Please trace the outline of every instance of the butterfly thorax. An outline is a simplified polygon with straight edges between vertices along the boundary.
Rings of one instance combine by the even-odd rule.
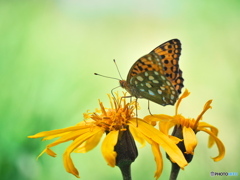
[[[141,96],[136,88],[132,87],[128,82],[124,80],[120,80],[119,82],[121,87],[125,89],[131,96],[135,96],[137,98],[141,98]]]

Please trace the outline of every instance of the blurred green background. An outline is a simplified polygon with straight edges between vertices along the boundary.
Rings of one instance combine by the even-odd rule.
[[[0,179],[7,180],[40,180],[44,179],[77,180],[74,176],[65,171],[62,161],[62,154],[69,143],[58,146],[52,149],[59,155],[55,158],[44,155],[36,162],[36,157],[49,142],[42,142],[38,139],[27,139],[27,136],[42,131],[62,128],[74,125],[83,119],[82,114],[88,110],[93,110],[98,107],[98,98],[108,105],[106,94],[113,88],[119,85],[117,81],[94,76],[94,72],[115,77],[119,77],[112,59],[116,59],[122,76],[126,77],[129,69],[134,62],[160,44],[173,38],[179,38],[182,43],[182,55],[180,59],[180,66],[183,71],[185,87],[191,91],[191,95],[183,101],[180,112],[187,117],[196,117],[201,111],[203,106],[207,100],[213,99],[213,109],[206,113],[203,120],[219,128],[219,135],[226,147],[226,156],[221,162],[214,162],[209,158],[216,156],[218,152],[215,146],[211,149],[207,148],[207,135],[203,133],[198,134],[199,141],[193,161],[179,174],[179,179],[210,179],[210,171],[223,172],[240,172],[239,153],[240,97],[239,93],[240,83],[240,44],[240,1],[206,0],[199,1],[181,0],[115,1],[107,0],[97,1],[70,0],[40,1],[33,0],[11,1],[1,1],[0,3],[0,131],[1,135],[0,160]],[[100,146],[86,154],[76,154],[72,156],[83,180],[101,179],[108,180],[122,180],[118,168],[108,167],[101,154]],[[139,149],[139,156],[132,166],[133,179],[154,179],[155,163],[149,146]],[[162,107],[152,102],[151,107],[151,113],[163,113],[173,115],[174,107]],[[170,164],[165,159],[163,173],[160,179],[167,179],[170,171]],[[139,100],[143,110],[139,111],[140,118],[148,114],[146,100]],[[218,179],[228,179],[229,177],[218,177]],[[230,179],[239,179],[239,175]]]

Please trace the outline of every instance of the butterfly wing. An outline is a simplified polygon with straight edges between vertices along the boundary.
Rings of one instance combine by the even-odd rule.
[[[183,83],[184,79],[182,77],[182,72],[179,67],[179,58],[181,54],[181,42],[177,39],[172,39],[162,44],[150,52],[152,53],[156,53],[159,57],[161,60],[163,67],[165,76],[169,79],[174,86],[180,95],[181,94],[181,90],[183,87]]]
[[[169,104],[173,105],[181,92],[183,85],[182,71],[179,69],[178,62],[181,50],[181,44],[179,40],[174,39],[164,43],[156,48],[148,54],[142,57],[134,63],[130,70],[127,78],[127,82],[129,85],[133,96],[146,98],[147,99],[162,105],[165,105]]]
[[[130,77],[128,84],[129,83],[130,84],[132,95],[133,95],[140,98],[145,98],[156,103],[163,105],[163,106],[168,105],[173,105],[176,101],[178,97],[178,93],[175,89],[171,82],[167,79],[163,73],[161,62],[157,55],[153,53],[149,53],[149,54],[144,56],[137,61],[135,67],[131,73],[136,75]],[[151,62],[153,58],[155,60],[159,63],[155,64]]]
[[[175,89],[174,87],[168,79],[163,75],[162,75],[157,71],[145,71],[131,78],[130,82],[131,86],[134,86],[136,92],[138,97],[146,98],[147,99],[156,103],[164,106],[167,105],[174,105],[176,101],[178,98],[178,93]]]

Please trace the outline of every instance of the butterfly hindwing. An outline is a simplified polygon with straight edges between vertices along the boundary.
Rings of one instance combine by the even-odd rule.
[[[178,98],[178,94],[174,87],[171,84],[171,82],[157,71],[145,71],[131,78],[130,83],[130,85],[135,87],[142,98],[145,98],[156,103],[163,105],[163,106],[168,105],[173,105],[177,99]]]

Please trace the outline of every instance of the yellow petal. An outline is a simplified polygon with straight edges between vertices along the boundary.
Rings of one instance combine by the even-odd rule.
[[[119,131],[110,131],[107,135],[102,144],[101,151],[102,149],[102,154],[105,159],[107,162],[109,166],[114,167],[116,163],[116,158],[117,154],[114,150],[114,146],[116,145],[118,138]]]
[[[169,138],[176,144],[177,144],[181,141],[182,141],[184,140],[180,139],[179,138],[174,136],[168,135]]]
[[[73,140],[85,133],[87,133],[92,130],[89,128],[87,129],[81,129],[77,131],[74,131],[70,133],[65,134],[63,137],[61,137],[52,143],[51,142],[48,146],[47,144],[47,148],[49,148],[57,145],[61,143],[67,142],[68,141]]]
[[[69,133],[70,132],[63,132],[65,133],[61,133],[53,135],[48,136],[42,139],[42,141],[50,140],[56,138],[63,136]]]
[[[102,136],[104,132],[105,131],[99,131],[99,132],[95,134],[86,141],[79,147],[74,150],[75,153],[85,153],[91,150],[97,146],[100,141]]]
[[[171,116],[163,114],[159,114],[155,115],[149,115],[145,117],[144,116],[144,120],[148,122],[155,121],[159,121],[159,126],[160,132],[161,130],[164,134],[168,134],[169,129],[173,126],[174,126],[174,124],[172,120],[173,120],[173,116]]]
[[[175,111],[175,115],[179,114],[178,113],[178,108],[183,98],[185,98],[191,93],[186,89],[180,97],[178,101],[177,102],[175,108],[176,106]]]
[[[129,124],[130,126],[140,133],[141,133],[145,136],[151,139],[160,145],[168,154],[181,168],[185,167],[188,164],[179,148],[176,145],[169,137],[145,122],[140,119],[138,119],[138,126],[137,126],[135,121],[130,121]]]
[[[210,128],[211,132],[216,136],[218,135],[218,129],[215,127],[205,122],[199,122],[198,128]],[[211,136],[209,136],[208,146],[209,148],[213,146],[215,142],[214,138]]]
[[[87,133],[83,134],[74,140],[71,144],[66,150],[63,155],[64,164],[66,171],[74,175],[79,178],[79,174],[77,169],[76,169],[70,156],[70,155],[74,149],[75,149],[82,144],[82,143],[95,134],[96,134],[100,131],[102,131],[102,129],[97,127],[92,128],[94,129],[88,131]]]
[[[36,138],[48,136],[59,134],[71,131],[75,131],[80,129],[89,128],[89,126],[71,126],[71,127],[60,129],[48,131],[41,132],[31,136],[28,136],[28,138]]]
[[[199,122],[202,118],[202,117],[207,110],[213,107],[210,106],[212,102],[212,100],[210,100],[206,102],[204,106],[203,110],[197,118],[196,121],[197,122]],[[197,126],[197,123],[196,124],[194,128],[195,130]]]
[[[154,157],[156,163],[157,169],[155,172],[154,177],[157,179],[161,176],[163,167],[162,155],[159,148],[159,145],[151,139],[146,136],[144,136],[144,137],[149,144],[151,144],[152,150]],[[131,127],[130,125],[130,127],[129,130]],[[130,131],[132,132],[131,129]]]
[[[192,154],[192,155],[194,154],[194,150],[197,144],[196,134],[194,132],[191,128],[188,128],[184,126],[183,129],[183,135],[184,143],[186,150],[186,154]]]
[[[152,149],[155,159],[157,167],[154,177],[157,179],[161,176],[162,171],[163,167],[162,155],[160,151],[159,145],[155,143],[151,145]]]
[[[135,140],[139,142],[142,146],[140,147],[144,147],[146,145],[146,141],[141,134],[136,131],[135,129],[130,126],[129,129],[134,139]],[[136,120],[135,118],[134,120]]]
[[[57,154],[55,152],[48,148],[46,148],[38,155],[37,159],[43,155],[45,153],[47,153],[49,156],[56,157]]]
[[[159,124],[159,130],[165,134],[170,134],[168,133],[170,128],[172,128],[175,124],[174,125],[173,121],[164,121],[166,122],[160,121]]]
[[[156,114],[152,115],[148,115],[144,117],[144,120],[148,122],[155,121],[170,121],[173,117],[168,115],[162,114]]]
[[[186,90],[185,88],[185,90],[181,96],[180,98],[182,98],[182,99],[187,97],[187,95],[188,97],[190,93],[187,88]]]
[[[217,145],[219,153],[219,155],[213,158],[211,158],[215,161],[219,161],[223,159],[225,155],[225,147],[221,140],[213,133],[207,129],[203,128],[199,128],[199,131],[203,131],[207,133],[211,136],[212,136]]]
[[[157,180],[160,177],[163,169],[163,166],[162,155],[160,151],[159,145],[155,142],[147,137],[145,137],[147,140],[149,144],[151,144],[152,151],[154,156],[157,168],[155,172],[154,178],[155,177]]]
[[[45,152],[49,155],[53,157],[56,157],[56,153],[50,149],[48,148],[47,147]]]

